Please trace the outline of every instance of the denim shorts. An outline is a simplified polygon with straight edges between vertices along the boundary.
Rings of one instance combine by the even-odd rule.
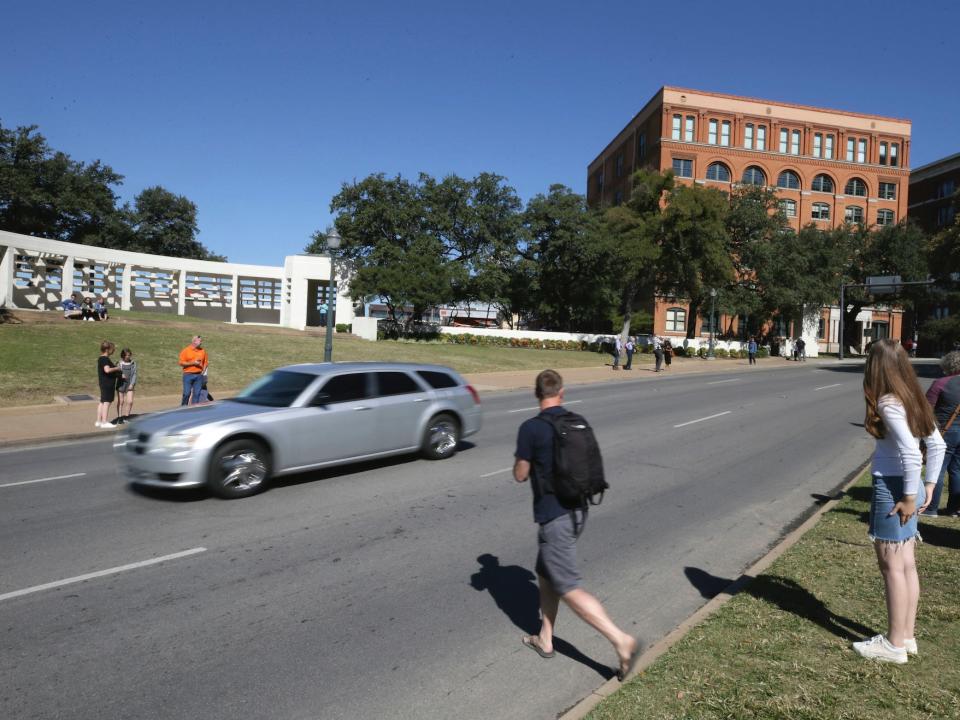
[[[895,514],[888,517],[894,506],[903,496],[903,477],[894,476],[890,477],[872,475],[873,488],[869,520],[869,537],[875,541],[899,543],[919,537],[917,526],[918,517],[916,513],[910,518],[906,524],[901,526],[899,515]],[[920,484],[916,501],[918,509],[922,504],[925,498],[924,486]]]

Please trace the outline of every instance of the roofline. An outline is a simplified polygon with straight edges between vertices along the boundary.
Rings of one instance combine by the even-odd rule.
[[[955,160],[960,160],[960,152],[938,159],[917,168],[911,169],[911,180],[913,176],[918,173],[933,169],[937,166],[947,164]]]
[[[663,85],[648,101],[626,124],[620,131],[619,130],[603,149],[588,165],[588,169],[598,160],[602,158],[609,148],[614,144],[617,139],[625,131],[659,98],[662,100],[663,91],[668,88]]]
[[[659,92],[669,90],[683,92],[689,92],[724,98],[764,103],[813,111],[826,112],[855,117],[875,119],[906,123],[912,125],[912,121],[908,119],[842,110],[788,102],[743,96],[717,92],[671,86],[663,86]]]

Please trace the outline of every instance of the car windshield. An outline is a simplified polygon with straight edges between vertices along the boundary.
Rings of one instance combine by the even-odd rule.
[[[277,370],[253,382],[232,400],[238,402],[271,407],[287,407],[316,379],[316,375],[282,370]]]

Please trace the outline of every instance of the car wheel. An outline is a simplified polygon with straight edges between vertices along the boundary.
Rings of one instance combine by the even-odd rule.
[[[270,462],[269,453],[262,443],[252,439],[239,439],[224,443],[214,453],[208,475],[208,485],[211,492],[221,498],[228,499],[247,497],[265,489],[270,473]]]
[[[438,460],[450,457],[456,453],[460,435],[460,429],[459,424],[455,418],[448,414],[439,414],[431,419],[426,430],[423,446],[423,455],[429,459]]]

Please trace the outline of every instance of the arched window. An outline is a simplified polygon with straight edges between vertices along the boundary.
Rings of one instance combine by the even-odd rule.
[[[865,197],[867,194],[867,187],[865,182],[859,178],[851,178],[847,183],[845,187],[845,194],[854,196]]]
[[[833,193],[834,189],[834,185],[832,180],[829,176],[821,174],[816,176],[813,180],[811,187],[813,191],[829,193]]]
[[[812,208],[812,219],[824,221],[830,219],[830,206],[825,203],[813,203]]]
[[[891,225],[895,223],[895,215],[893,210],[886,209],[878,210],[877,219],[877,225],[880,226]]]
[[[777,182],[777,186],[781,188],[800,190],[800,181],[798,175],[790,171],[784,171],[779,174]]]
[[[706,172],[706,179],[724,182],[730,182],[730,172],[728,167],[722,163],[716,162],[709,165]]]
[[[762,186],[766,185],[766,176],[761,168],[754,166],[749,166],[744,172],[742,178],[742,182],[746,184]]]
[[[862,207],[858,206],[848,206],[845,210],[845,221],[851,223],[863,223],[864,217],[864,212]]]
[[[685,324],[686,311],[681,308],[669,308],[666,313],[666,319],[665,330],[669,332],[682,332],[686,331]]]

